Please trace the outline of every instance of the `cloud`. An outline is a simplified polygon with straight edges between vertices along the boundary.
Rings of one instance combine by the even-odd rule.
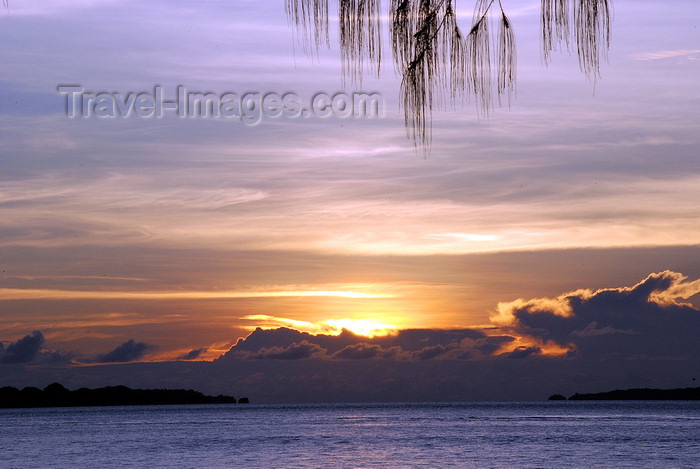
[[[509,352],[507,352],[501,355],[503,357],[520,359],[529,357],[530,355],[537,354],[541,353],[542,351],[540,347],[532,346],[528,347],[524,346],[520,346]]]
[[[645,61],[682,57],[690,61],[698,60],[698,56],[700,56],[700,49],[680,49],[678,50],[668,50],[649,52],[640,53],[633,56],[634,60]]]
[[[414,353],[414,357],[420,360],[426,360],[438,357],[438,356],[443,355],[448,351],[450,347],[448,347],[441,345],[434,346],[426,347],[419,351]]]
[[[311,339],[311,334],[284,327],[270,330],[258,328],[244,339],[240,339],[230,350],[228,353],[232,355],[242,352],[258,352],[264,349],[275,347],[285,348],[290,346],[295,343],[299,343],[303,341],[307,341]]]
[[[221,359],[225,361],[239,359],[262,358],[320,358],[334,360],[388,359],[406,361],[419,361],[435,359],[475,359],[495,354],[509,343],[515,341],[514,337],[503,335],[490,336],[480,329],[457,329],[451,330],[411,329],[399,330],[393,335],[369,337],[357,335],[347,330],[338,335],[314,334],[287,328],[281,328],[265,330],[258,328],[247,337],[238,341]]]
[[[586,328],[580,331],[573,331],[571,334],[575,336],[585,337],[601,335],[612,334],[635,334],[634,330],[630,329],[628,330],[616,329],[610,326],[602,327],[598,327],[597,321],[592,321]]]
[[[0,349],[0,363],[9,364],[29,363],[33,361],[38,355],[45,341],[43,334],[39,331],[33,331],[32,333],[7,346],[3,353],[2,349]]]
[[[95,362],[100,363],[118,363],[135,361],[143,357],[144,354],[148,351],[156,348],[156,346],[141,342],[135,342],[134,339],[130,339],[130,340],[120,345],[113,350],[104,354],[101,354],[96,357]]]
[[[376,344],[358,343],[359,344],[349,345],[333,354],[333,358],[344,359],[369,359],[378,357],[382,351],[382,347]]]
[[[46,300],[97,299],[107,300],[112,299],[141,300],[176,299],[221,299],[295,297],[328,297],[351,298],[378,298],[389,297],[386,295],[347,291],[307,291],[303,290],[297,291],[292,290],[282,291],[200,291],[178,292],[167,291],[145,292],[123,291],[82,291],[51,289],[22,289],[0,288],[0,293],[7,299],[42,299]],[[258,316],[249,316],[244,319],[256,318]]]
[[[175,387],[200,388],[214,394],[232,392],[252,397],[257,402],[290,402],[528,400],[544,399],[553,393],[569,394],[638,387],[670,388],[691,386],[691,378],[699,375],[697,341],[700,330],[700,309],[686,302],[698,295],[698,282],[676,272],[666,271],[649,275],[635,285],[595,290],[578,289],[552,298],[523,299],[500,305],[501,326],[464,329],[406,329],[387,336],[365,337],[345,330],[339,335],[313,334],[288,328],[256,329],[213,363],[183,361],[118,364],[79,367],[41,366],[5,366],[6,382],[39,383],[58,381],[71,388],[116,381],[132,387],[162,387],[164,383]],[[138,355],[138,344],[131,340],[108,354],[110,360]],[[42,348],[31,363],[46,365],[47,350]],[[186,353],[192,358],[200,349]]]
[[[698,358],[697,338],[700,333],[700,310],[688,303],[680,301],[700,292],[699,281],[688,282],[685,276],[676,272],[665,271],[651,274],[634,286],[595,290],[579,290],[562,295],[555,299],[541,298],[499,304],[496,320],[503,324],[509,324],[511,332],[541,344],[552,343],[586,357],[631,357],[636,356],[676,358],[689,357]]]
[[[400,347],[393,347],[386,349],[377,344],[370,344],[363,342],[347,346],[332,355],[332,359],[349,360],[359,360],[379,358],[394,358],[400,356],[403,352]]]
[[[208,348],[201,348],[199,349],[194,349],[185,354],[181,355],[178,359],[185,360],[193,360],[199,358],[201,354],[206,352]]]
[[[250,358],[259,359],[295,360],[306,359],[325,354],[325,350],[318,345],[305,340],[299,343],[295,343],[285,348],[279,347],[272,347],[262,349],[255,354],[252,354]]]
[[[470,355],[473,356],[476,354],[479,356],[488,356],[492,355],[510,343],[516,340],[515,338],[507,335],[500,335],[496,336],[489,336],[477,339],[463,339],[461,342],[461,349],[466,350],[471,350]]]
[[[458,341],[454,340],[427,346],[419,350],[411,352],[410,357],[413,360],[428,360],[439,359],[462,360],[474,360],[481,359],[492,356],[501,356],[498,352],[508,345],[516,340],[513,336],[502,335],[496,336],[484,336],[476,338],[468,337]]]

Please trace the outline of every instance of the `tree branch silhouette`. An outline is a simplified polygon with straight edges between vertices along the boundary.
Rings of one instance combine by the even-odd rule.
[[[416,148],[421,147],[425,153],[430,151],[432,139],[432,110],[474,99],[477,115],[488,116],[493,106],[494,88],[500,106],[506,97],[509,105],[516,88],[516,42],[512,24],[505,12],[502,0],[476,0],[469,34],[465,36],[458,25],[456,13],[456,0],[388,0],[388,27],[395,71],[401,78],[400,94],[407,134]],[[552,51],[575,44],[581,70],[588,79],[595,81],[600,75],[600,61],[606,59],[610,41],[611,2],[607,0],[541,0],[541,45],[544,64],[549,65]],[[382,49],[381,36],[381,0],[337,0],[343,87],[348,82],[359,85],[367,70],[378,77],[381,72]],[[285,8],[289,21],[295,28],[307,52],[323,46],[330,47],[329,30],[329,0],[285,0]],[[498,28],[497,38],[493,41],[490,35],[490,24],[495,22]]]

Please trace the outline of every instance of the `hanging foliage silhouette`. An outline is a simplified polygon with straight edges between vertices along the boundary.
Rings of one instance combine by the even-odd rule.
[[[432,133],[432,112],[434,108],[474,99],[477,113],[487,116],[492,109],[494,92],[501,106],[504,99],[510,104],[516,85],[516,48],[513,27],[504,9],[502,0],[476,0],[470,29],[466,36],[459,27],[456,14],[456,0],[388,0],[388,27],[395,71],[401,78],[400,94],[407,133],[415,145],[429,151]],[[611,2],[607,0],[541,0],[541,44],[544,63],[549,64],[553,50],[576,46],[581,71],[593,82],[599,77],[601,61],[607,58],[610,39]],[[361,84],[364,72],[380,76],[382,55],[382,0],[337,0],[339,38],[343,83]],[[284,0],[287,17],[296,30],[307,52],[316,51],[322,46],[330,47],[329,22],[329,0]],[[490,30],[495,22],[498,30],[497,37],[492,41]]]

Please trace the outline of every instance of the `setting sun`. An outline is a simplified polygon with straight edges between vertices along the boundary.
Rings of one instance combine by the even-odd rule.
[[[397,327],[393,325],[385,324],[376,321],[364,319],[354,319],[344,318],[344,319],[324,321],[326,324],[336,329],[337,334],[341,333],[344,328],[355,334],[370,337],[391,335],[397,331]]]
[[[700,46],[697,29],[700,1],[569,0],[320,0],[171,2],[110,0],[1,0],[0,159],[0,403],[2,467],[505,467],[700,467],[700,410],[700,118]]]
[[[397,332],[398,327],[391,324],[386,324],[375,320],[365,319],[353,319],[347,318],[326,320],[313,323],[311,322],[273,316],[267,315],[248,315],[241,318],[242,319],[252,321],[254,325],[246,327],[251,331],[259,327],[263,329],[272,329],[280,327],[284,327],[294,329],[298,331],[314,334],[321,334],[337,336],[341,334],[343,330],[347,330],[355,334],[371,338],[377,336],[384,336],[391,335]]]

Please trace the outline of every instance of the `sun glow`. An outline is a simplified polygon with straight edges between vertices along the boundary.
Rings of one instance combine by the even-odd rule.
[[[241,318],[247,320],[254,321],[256,325],[245,327],[251,330],[260,327],[264,329],[283,327],[287,327],[312,334],[339,335],[345,330],[352,332],[354,334],[368,337],[385,336],[395,334],[398,330],[397,326],[367,319],[352,319],[348,318],[327,320],[314,323],[286,318],[257,314],[259,315],[248,315]]]
[[[389,324],[385,324],[375,321],[363,319],[354,319],[344,318],[344,319],[324,321],[325,323],[335,329],[337,334],[341,334],[343,329],[347,330],[355,334],[370,337],[391,335],[397,332],[397,327]]]

